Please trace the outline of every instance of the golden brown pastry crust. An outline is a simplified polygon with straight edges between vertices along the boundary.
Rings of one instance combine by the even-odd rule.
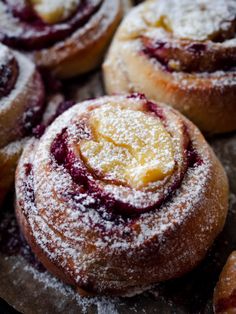
[[[14,84],[7,94],[0,97],[0,175],[0,204],[1,204],[10,188],[13,184],[15,171],[18,159],[21,153],[25,140],[22,139],[28,135],[30,130],[39,119],[42,112],[42,108],[44,104],[44,89],[43,84],[34,64],[21,54],[10,49],[0,44],[1,60],[2,66],[9,74],[9,78],[12,75],[16,75],[16,80]],[[15,58],[16,62],[17,73],[12,73],[12,69],[9,68],[7,63],[9,58]],[[6,79],[4,89],[6,89],[8,84]]]
[[[214,292],[214,301],[213,299],[214,307],[214,312],[217,313],[231,314],[236,313],[236,251],[232,252],[227,261],[222,271],[218,282]]]
[[[131,218],[128,225],[123,222],[118,222],[103,219],[92,204],[87,211],[82,208],[92,200],[87,198],[84,204],[81,198],[81,207],[75,209],[67,199],[64,192],[73,193],[73,185],[62,168],[56,168],[51,159],[50,150],[53,141],[64,128],[80,120],[84,113],[88,113],[93,108],[107,103],[124,104],[128,106],[145,105],[145,99],[121,97],[116,97],[106,97],[78,104],[59,117],[49,128],[39,142],[32,141],[26,148],[21,158],[16,175],[16,214],[22,231],[35,254],[48,270],[66,282],[76,287],[79,291],[84,290],[90,293],[122,295],[129,293],[138,287],[146,287],[151,284],[180,276],[189,271],[201,261],[217,235],[222,230],[227,212],[228,194],[228,187],[227,178],[221,164],[197,128],[180,114],[164,105],[158,105],[172,123],[184,122],[186,126],[193,146],[202,162],[192,168],[187,170],[180,186],[173,195],[158,208]],[[29,193],[27,198],[27,185]]]
[[[101,62],[112,36],[120,21],[123,15],[131,5],[129,1],[125,4],[120,0],[88,0],[78,1],[78,7],[67,19],[51,24],[46,23],[30,1],[23,0],[14,2],[8,1],[0,3],[1,18],[0,23],[0,41],[5,44],[15,49],[23,51],[40,67],[49,70],[56,76],[60,78],[68,78],[88,72],[96,68]]]
[[[86,73],[97,67],[102,61],[103,56],[112,36],[120,21],[122,16],[122,9],[120,0],[104,0],[100,8],[90,19],[85,25],[77,30],[69,37],[63,41],[61,41],[48,48],[36,51],[33,54],[33,58],[37,65],[44,68],[50,69],[54,75],[60,78],[67,78]]]
[[[110,94],[115,94],[131,92],[144,92],[148,97],[171,105],[192,120],[201,130],[212,133],[228,132],[236,129],[235,100],[236,90],[235,53],[235,39],[227,38],[218,42],[210,39],[205,40],[183,39],[176,37],[167,31],[163,34],[155,33],[161,29],[152,25],[148,17],[143,17],[144,8],[148,11],[152,3],[156,2],[156,6],[164,4],[154,0],[140,5],[132,10],[123,22],[116,34],[103,67],[106,91]],[[145,37],[154,41],[151,53],[145,49]],[[233,68],[225,69],[227,62]],[[231,25],[235,25],[234,19]],[[207,29],[207,24],[204,29]]]
[[[25,145],[25,139],[24,141],[20,141],[14,142],[5,147],[1,149],[0,150],[0,172],[1,176],[0,177],[0,204],[2,204],[5,198],[5,197],[9,190],[13,185],[14,178],[15,174],[15,170],[21,153],[23,149],[24,143]]]

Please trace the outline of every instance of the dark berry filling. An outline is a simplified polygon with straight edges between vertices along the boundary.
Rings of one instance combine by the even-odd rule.
[[[0,62],[0,98],[7,96],[14,87],[17,79],[19,70],[17,62],[15,58],[13,57],[11,58],[10,58],[6,64],[1,64]]]
[[[38,139],[41,138],[44,133],[46,129],[46,126],[43,124],[38,124],[34,129],[33,127],[32,133],[34,137]]]
[[[60,103],[57,109],[55,114],[51,116],[51,117],[47,123],[45,124],[42,123],[37,125],[33,130],[32,132],[34,136],[38,139],[43,135],[47,127],[60,115],[70,108],[75,105],[75,101],[64,101]]]
[[[29,1],[25,0],[4,0],[3,2],[7,5],[9,10],[15,18],[17,18],[24,22],[33,23],[38,20],[38,18],[32,6]]]
[[[27,204],[34,204],[35,201],[34,188],[32,177],[33,175],[33,165],[31,163],[28,163],[24,164],[24,170],[26,178],[26,181],[24,183],[24,187],[27,192]]]
[[[186,160],[186,166],[184,166],[182,170],[174,179],[170,186],[168,186],[168,192],[161,194],[154,204],[151,202],[146,204],[145,207],[138,207],[127,201],[123,201],[114,197],[112,194],[105,191],[101,182],[107,184],[106,180],[104,180],[95,173],[90,170],[83,161],[78,154],[75,154],[68,141],[69,136],[68,133],[68,129],[64,129],[54,140],[51,146],[51,153],[56,163],[64,166],[70,175],[74,183],[81,188],[89,195],[93,195],[97,201],[95,207],[99,208],[102,203],[109,214],[113,213],[131,216],[159,208],[164,201],[170,198],[178,187],[180,186],[188,167],[194,167],[199,165],[203,162],[197,153],[193,148],[192,144],[188,140],[184,152],[183,160]],[[159,118],[163,119],[165,118],[164,113],[160,107],[149,101],[147,101],[146,106],[150,112],[154,112]],[[130,98],[139,97],[145,99],[143,95],[139,94],[134,94],[130,96]],[[112,184],[119,185],[119,183],[113,180]],[[84,126],[80,124],[80,134]],[[130,193],[130,188],[126,186],[128,193]],[[189,137],[186,129],[185,136]]]
[[[206,48],[206,44],[200,43],[193,43],[189,45],[189,47],[188,45],[186,49],[191,52],[197,54],[199,54],[205,51],[207,47]]]
[[[162,120],[163,124],[164,123],[166,119],[164,114],[162,108],[158,107],[154,102],[149,101],[143,93],[133,93],[129,95],[128,94],[127,99],[138,99],[143,100],[145,101],[145,105],[147,112],[152,112],[158,117]]]
[[[181,40],[179,42],[173,41],[168,41],[156,40],[142,36],[141,40],[143,44],[143,48],[141,52],[150,58],[159,62],[167,72],[186,72],[190,73],[194,72],[198,73],[207,72],[214,72],[220,70],[229,71],[234,69],[236,65],[236,51],[234,47],[223,47],[218,44],[214,44],[198,42],[193,42]]]
[[[62,131],[53,142],[51,146],[51,152],[55,159],[58,165],[60,165],[64,164],[64,162],[68,154],[68,149],[66,144],[67,140],[67,136],[66,129],[63,129]]]
[[[144,54],[149,57],[147,58],[154,59],[160,63],[167,72],[171,72],[173,71],[168,65],[168,60],[163,56],[162,51],[164,50],[162,50],[166,43],[158,41],[153,45],[150,44],[152,43],[146,43],[143,48],[142,51],[143,55]]]
[[[191,168],[197,166],[199,166],[203,164],[203,160],[202,159],[197,152],[193,147],[192,143],[190,142],[187,149],[188,159],[188,167]]]
[[[35,76],[35,81],[39,81],[40,82],[38,86],[38,91],[37,97],[32,97],[29,99],[28,108],[25,112],[22,118],[21,126],[22,136],[27,136],[32,134],[32,132],[33,128],[39,124],[41,120],[44,108],[45,102],[45,93],[44,86],[38,73]]]
[[[42,115],[44,107],[45,95],[44,86],[40,76],[38,72],[35,72],[34,77],[30,78],[33,82],[28,83],[34,85],[36,90],[27,90],[28,94],[25,93],[25,97],[23,105],[25,109],[21,116],[19,116],[17,121],[18,125],[19,133],[20,137],[28,136],[28,135],[32,134],[32,129],[40,122]],[[7,96],[16,88],[21,88],[16,85],[20,77],[18,61],[8,50],[4,53],[6,54],[0,62],[0,99]],[[30,88],[24,86],[22,88]],[[1,103],[5,104],[5,100]],[[4,51],[5,48],[1,47]]]
[[[28,164],[24,164],[25,171],[25,175],[28,176],[31,174],[32,170],[32,164],[30,163],[26,163]]]
[[[146,100],[146,98],[144,94],[142,93],[133,93],[129,95],[128,94],[127,99],[135,99]]]
[[[61,102],[57,109],[57,110],[54,117],[53,116],[53,120],[60,115],[70,108],[74,106],[76,103],[76,102],[72,100],[67,100],[69,101],[65,101]]]

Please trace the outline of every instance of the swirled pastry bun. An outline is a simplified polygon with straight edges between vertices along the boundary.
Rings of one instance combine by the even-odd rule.
[[[95,68],[101,63],[103,56],[112,36],[122,17],[122,8],[120,0],[69,0],[65,1],[53,0],[49,1],[45,0],[20,0],[14,1],[9,0],[0,2],[0,40],[5,44],[28,53],[39,67],[50,70],[56,76],[60,78],[66,78],[85,73]]]
[[[109,94],[133,92],[143,92],[150,98],[170,104],[192,120],[201,130],[212,133],[219,133],[232,131],[236,129],[236,39],[235,35],[236,15],[236,2],[232,0],[205,0],[201,1],[183,0],[151,0],[145,2],[132,10],[122,23],[113,41],[104,65],[104,76],[106,89]]]
[[[40,140],[32,140],[25,149],[17,169],[16,178],[16,212],[22,232],[35,253],[48,270],[66,282],[87,293],[121,295],[128,293],[141,286],[143,290],[151,284],[181,276],[197,265],[203,258],[216,237],[223,228],[227,212],[228,194],[228,185],[225,173],[219,161],[197,128],[180,114],[166,105],[154,103],[137,94],[128,96],[104,97],[84,102],[74,106],[55,120]]]
[[[29,135],[31,130],[40,120],[44,103],[44,87],[40,75],[37,71],[35,65],[20,53],[11,50],[7,47],[1,44],[0,45],[0,205],[2,202],[9,189],[13,184],[15,168],[24,144],[24,138]]]

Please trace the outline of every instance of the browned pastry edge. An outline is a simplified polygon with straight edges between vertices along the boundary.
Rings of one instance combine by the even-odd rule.
[[[169,71],[169,69],[157,60],[145,53],[145,47],[142,42],[140,35],[141,30],[136,30],[135,27],[142,29],[143,25],[140,21],[141,11],[142,4],[138,7],[133,9],[122,23],[116,34],[103,66],[104,74],[105,87],[108,94],[117,94],[133,92],[141,92],[145,93],[147,97],[171,105],[189,118],[203,131],[210,133],[222,133],[232,131],[236,129],[236,117],[235,113],[236,77],[235,70],[207,73],[194,73]],[[169,38],[164,38],[163,41],[168,43]],[[206,49],[207,45],[202,47]]]
[[[214,134],[228,132],[235,130],[236,123],[235,106],[235,86],[223,86],[211,87],[203,80],[199,80],[198,84],[191,85],[191,80],[184,86],[172,79],[171,74],[160,68],[153,71],[153,66],[152,62],[144,57],[137,54],[136,56],[130,55],[128,61],[129,67],[136,71],[138,68],[138,73],[130,79],[129,74],[126,68],[127,63],[120,60],[119,63],[120,48],[113,46],[110,52],[113,56],[110,55],[104,65],[104,74],[105,88],[108,94],[116,94],[142,91],[150,98],[170,104],[189,118],[203,131]],[[113,49],[116,49],[117,53],[112,54]],[[135,82],[135,76],[137,77],[137,82]]]
[[[10,71],[9,79],[12,74],[16,76],[13,86],[9,89],[7,94],[0,98],[0,123],[1,127],[0,132],[0,202],[1,205],[9,190],[13,185],[16,166],[27,137],[34,126],[40,120],[44,104],[44,87],[40,76],[34,64],[24,56],[21,54],[12,50],[1,44],[0,47],[2,54],[1,56],[6,59],[10,57],[14,59],[17,67],[17,73],[15,73]],[[5,60],[1,60],[4,66]]]
[[[213,302],[214,306],[214,312],[216,313],[227,314],[231,314],[236,313],[236,251],[235,251],[233,252],[232,252],[227,261],[222,271],[218,282],[214,292],[214,298]]]
[[[164,251],[161,255],[158,265],[159,269],[166,269],[169,263],[176,266],[176,273],[171,274],[171,278],[178,278],[190,271],[198,265],[201,260],[205,257],[207,250],[212,244],[217,235],[221,232],[225,221],[225,212],[211,213],[220,215],[215,223],[215,230],[210,236],[206,234],[207,238],[204,247],[199,245],[198,238],[196,234],[199,230],[199,226],[203,224],[207,224],[205,217],[205,208],[206,204],[204,204],[202,208],[199,208],[199,212],[193,217],[191,222],[189,221],[184,224],[177,234],[177,230],[168,236],[169,243],[166,249],[170,249],[171,253],[165,256]],[[16,208],[16,213],[18,222],[24,235],[32,250],[39,260],[45,267],[51,273],[66,283],[75,287],[81,296],[88,296],[101,293],[104,293],[100,291],[86,291],[86,287],[82,288],[77,286],[74,280],[69,273],[68,273],[59,265],[52,262],[41,248],[36,242],[26,218],[18,206]],[[182,254],[177,250],[180,243],[183,245],[188,246],[192,241],[191,246],[198,248],[196,255],[191,257],[191,261],[181,263],[179,260],[175,260],[175,255]],[[136,286],[130,288],[127,290],[109,290],[105,292],[105,294],[118,295],[125,295],[134,292],[135,293]],[[164,277],[159,278],[159,281],[164,281],[170,279],[170,275],[167,271]],[[221,167],[218,163],[214,166],[218,169],[216,172],[221,171]],[[212,193],[210,190],[214,185],[212,182],[206,197]],[[140,272],[142,272],[143,263],[141,266]]]
[[[215,238],[223,228],[227,212],[228,194],[228,187],[227,178],[221,164],[194,125],[184,118],[179,113],[175,113],[185,120],[189,129],[191,139],[193,136],[197,147],[201,147],[201,155],[205,156],[209,162],[209,167],[207,177],[207,184],[201,192],[202,194],[200,200],[196,202],[186,218],[180,223],[177,222],[174,228],[170,228],[159,238],[154,237],[143,247],[135,249],[136,259],[131,261],[127,251],[120,251],[119,254],[112,256],[112,261],[110,265],[104,275],[104,258],[110,251],[102,250],[98,253],[97,260],[91,263],[90,267],[87,272],[96,272],[96,278],[90,278],[89,282],[78,284],[73,276],[69,264],[66,268],[57,260],[52,260],[36,239],[34,234],[35,230],[32,230],[27,217],[23,209],[22,199],[17,198],[16,207],[16,215],[22,231],[33,251],[46,268],[55,275],[67,283],[72,285],[89,293],[102,294],[123,295],[131,291],[139,286],[145,286],[157,282],[163,281],[180,276],[194,268],[204,257]],[[17,182],[19,178],[19,170],[23,165],[24,159],[28,154],[27,149],[24,153],[16,174],[16,187],[17,197],[20,192],[17,186]],[[134,267],[134,274],[132,277],[126,269],[127,265]],[[117,277],[115,286],[110,281],[114,275],[114,269]],[[47,250],[56,250],[52,247],[47,247]],[[29,145],[28,150],[33,149]],[[89,276],[85,271],[85,277]],[[184,210],[179,208],[175,210]],[[104,282],[101,281],[103,277]]]
[[[0,149],[0,200],[0,204],[2,204],[6,196],[10,189],[13,185],[15,173],[16,166],[24,146],[26,139],[24,140],[13,143],[10,144],[2,149]]]
[[[33,52],[33,59],[39,67],[50,69],[54,75],[60,78],[68,78],[88,72],[100,65],[105,51],[110,41],[112,36],[120,21],[122,16],[122,8],[120,0],[104,0],[100,8],[90,19],[85,26],[79,29],[68,38],[55,44],[51,47]]]

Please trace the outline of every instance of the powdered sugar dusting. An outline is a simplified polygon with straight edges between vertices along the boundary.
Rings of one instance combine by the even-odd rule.
[[[11,52],[8,48],[1,44],[0,45],[0,68],[4,65],[8,63],[9,63],[9,61],[13,58],[13,54]]]
[[[111,71],[113,78],[112,83],[106,82],[112,93],[143,91],[152,98],[158,98],[153,90],[157,81],[165,80],[167,86],[177,84],[180,89],[189,90],[206,88],[222,91],[227,87],[234,88],[236,83],[235,64],[235,34],[234,30],[236,9],[236,4],[233,0],[221,1],[200,0],[194,1],[185,0],[181,1],[176,0],[158,1],[148,1],[133,9],[120,26],[104,65],[105,73]],[[143,64],[151,71],[146,63],[146,58],[153,69],[150,76],[137,74],[135,66]],[[149,38],[152,43],[155,57],[144,53],[146,48],[143,38]],[[146,78],[150,84],[144,83]],[[136,59],[135,63],[130,61]]]
[[[29,138],[24,138],[18,141],[13,142],[6,146],[1,149],[0,150],[0,157],[2,154],[6,158],[10,157],[14,155],[19,155],[22,150],[28,139]]]
[[[225,31],[231,28],[231,22],[235,19],[236,9],[235,1],[231,0],[222,1],[220,0],[213,1],[209,0],[198,0],[194,1],[184,0],[180,1],[176,0],[166,0],[164,1],[151,1],[143,6],[143,16],[149,23],[155,27],[158,26],[162,26],[173,33],[173,36],[184,39],[203,40],[210,39],[216,35],[220,31]]]
[[[57,279],[46,272],[41,273],[36,270],[32,266],[26,265],[24,268],[25,271],[30,272],[35,280],[44,284],[46,288],[51,288],[55,289],[64,295],[65,299],[69,297],[76,301],[82,313],[87,313],[91,306],[97,306],[97,314],[118,314],[115,304],[117,303],[118,299],[114,298],[102,297],[80,297],[80,295],[70,287],[61,282]]]
[[[67,111],[54,122],[39,142],[32,142],[25,151],[19,166],[17,185],[17,202],[26,217],[36,242],[52,262],[63,267],[64,272],[74,280],[76,285],[88,287],[92,284],[95,291],[103,291],[107,289],[118,289],[126,291],[135,286],[140,279],[139,268],[131,261],[148,259],[145,253],[149,246],[156,252],[168,254],[178,248],[168,247],[168,234],[176,232],[182,224],[195,214],[196,207],[203,206],[205,201],[204,196],[212,176],[213,166],[211,158],[211,150],[204,144],[201,148],[198,144],[199,131],[191,131],[191,140],[202,159],[201,163],[188,169],[180,187],[170,200],[166,201],[161,207],[140,215],[135,219],[116,215],[115,219],[110,217],[110,215],[96,193],[88,195],[79,185],[74,182],[66,169],[61,165],[56,164],[51,156],[50,149],[53,140],[68,124],[73,130],[73,124],[86,112],[94,106],[111,102],[123,103],[124,100],[134,105],[139,104],[141,100],[119,97],[109,98],[109,97],[79,104]],[[208,211],[204,218],[208,223],[199,226],[199,231],[196,235],[199,245],[205,249],[205,230],[211,231],[217,218]],[[178,249],[182,250],[175,260],[193,260],[195,253],[195,248],[190,246],[186,249],[184,240]],[[171,259],[161,272],[161,278],[165,278],[166,273],[176,271],[177,264]],[[212,207],[219,203],[218,196],[218,191],[214,191],[215,195],[212,195]],[[32,165],[32,172],[26,176],[25,168],[28,164]],[[143,271],[148,275],[154,269],[147,266]],[[123,280],[124,276],[130,280]],[[123,258],[124,251],[127,257]],[[22,201],[25,206],[21,208]],[[157,248],[161,242],[161,246]]]
[[[222,90],[227,86],[231,87],[235,87],[236,85],[236,73],[234,69],[230,71],[226,72],[222,71],[218,71],[211,73],[206,72],[200,73],[190,73],[178,72],[172,73],[172,76],[176,83],[180,84],[181,87],[189,90],[199,88],[197,87],[202,86],[207,83],[211,85],[212,88],[219,88],[217,89]]]
[[[95,169],[103,175],[106,180],[118,180],[121,182],[127,182],[133,187],[145,186],[151,182],[160,180],[164,178],[173,171],[175,166],[173,150],[170,136],[165,130],[161,122],[156,118],[138,111],[128,109],[113,107],[108,105],[95,110],[90,118],[90,122],[95,133],[95,140],[84,141],[79,144],[82,156],[92,169]]]
[[[31,62],[28,61],[25,57],[20,54],[16,52],[15,53],[17,58],[18,58],[19,62],[18,63],[20,68],[19,71],[19,76],[17,80],[16,85],[14,89],[9,95],[5,97],[0,100],[0,110],[2,111],[8,109],[12,102],[22,90],[27,83],[32,74],[35,70],[35,65]]]
[[[35,65],[23,55],[14,51],[13,54],[17,62],[17,67],[19,68],[16,81],[12,90],[4,97],[0,98],[0,119],[1,123],[0,134],[0,146],[4,146],[23,137],[32,128],[32,124],[39,120],[44,100],[44,88],[40,77],[36,70]]]
[[[29,134],[36,123],[40,120],[42,108],[44,104],[44,88],[39,74],[36,70],[35,65],[23,55],[0,44],[0,70],[1,74],[0,83],[0,126],[0,152],[1,184],[1,199],[4,195],[10,189],[13,184],[14,178],[14,174],[18,159]]]

